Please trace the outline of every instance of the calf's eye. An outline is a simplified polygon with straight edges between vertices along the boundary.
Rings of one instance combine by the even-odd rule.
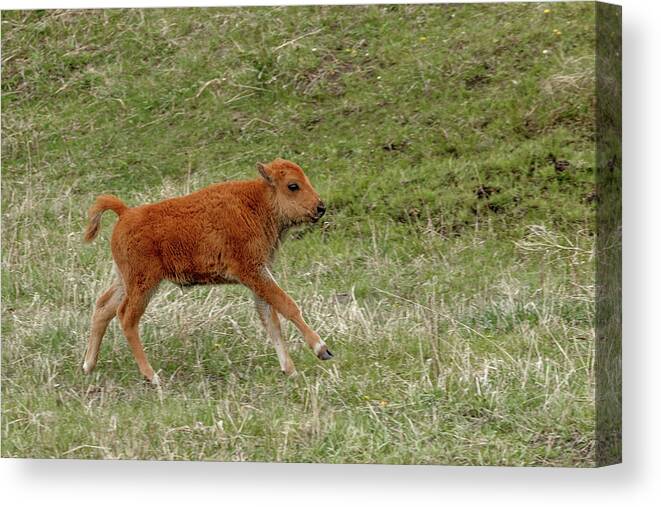
[[[291,191],[295,191],[299,190],[299,185],[295,183],[291,183],[288,185],[288,189]]]

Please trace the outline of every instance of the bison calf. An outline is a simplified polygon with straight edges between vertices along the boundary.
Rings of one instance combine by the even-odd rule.
[[[83,367],[85,373],[90,373],[96,365],[100,344],[108,324],[116,314],[141,372],[153,385],[160,382],[146,357],[139,338],[138,325],[151,297],[163,279],[183,286],[199,284],[243,284],[254,293],[258,314],[276,349],[281,368],[288,375],[296,372],[282,337],[278,313],[293,322],[317,357],[325,361],[333,356],[317,333],[306,324],[296,303],[279,287],[270,271],[270,266],[285,231],[295,225],[318,221],[325,211],[325,206],[300,167],[289,161],[277,159],[270,163],[257,165],[261,178],[248,181],[239,181],[216,184],[186,196],[169,199],[158,203],[129,208],[119,198],[109,195],[99,196],[89,211],[89,221],[84,240],[91,241],[98,233],[101,216],[107,210],[113,210],[119,217],[112,234],[111,247],[118,278],[98,299],[92,319],[90,336]]]

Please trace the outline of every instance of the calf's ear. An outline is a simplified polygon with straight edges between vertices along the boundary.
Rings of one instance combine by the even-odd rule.
[[[262,177],[271,185],[275,185],[271,174],[267,167],[263,164],[258,162],[256,165],[257,169]]]

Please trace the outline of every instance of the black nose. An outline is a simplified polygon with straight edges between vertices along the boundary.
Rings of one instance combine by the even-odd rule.
[[[323,216],[326,210],[326,208],[323,202],[320,202],[317,207],[317,213],[319,217]]]

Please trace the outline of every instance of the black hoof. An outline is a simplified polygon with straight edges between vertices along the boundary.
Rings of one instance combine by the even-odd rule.
[[[320,352],[318,356],[320,360],[328,360],[332,358],[333,356],[333,354],[326,348]]]

